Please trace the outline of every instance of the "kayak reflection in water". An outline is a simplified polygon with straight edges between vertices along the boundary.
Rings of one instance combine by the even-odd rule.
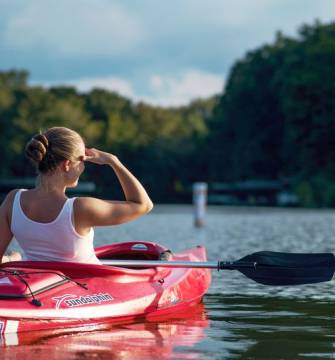
[[[63,127],[52,127],[42,133],[35,135],[26,145],[25,154],[34,163],[38,174],[35,189],[17,189],[10,191],[0,208],[0,262],[16,261],[21,259],[21,255],[17,252],[7,255],[3,255],[14,236],[23,250],[23,259],[35,261],[65,261],[100,264],[95,254],[93,244],[94,226],[106,226],[124,223],[139,217],[149,212],[153,207],[152,201],[141,184],[131,172],[123,165],[115,155],[92,148],[86,148],[83,139],[76,131]],[[77,186],[79,178],[83,172],[87,161],[99,165],[109,165],[114,171],[120,183],[125,196],[125,201],[117,201],[105,200],[89,197],[68,198],[65,193],[66,189]]]

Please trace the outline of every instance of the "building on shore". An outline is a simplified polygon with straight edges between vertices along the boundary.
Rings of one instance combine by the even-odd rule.
[[[213,183],[209,184],[208,199],[208,204],[237,205],[282,206],[294,206],[298,205],[298,197],[289,190],[289,185],[286,181],[276,180],[247,180],[234,183]]]

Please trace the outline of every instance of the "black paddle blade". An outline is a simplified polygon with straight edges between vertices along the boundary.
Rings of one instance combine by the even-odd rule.
[[[235,262],[234,265],[241,273],[259,283],[267,285],[296,285],[323,282],[331,280],[334,274],[335,268],[335,256],[331,253],[302,254],[296,253],[286,253],[265,251],[261,251],[247,256]],[[248,262],[250,266],[245,266]]]

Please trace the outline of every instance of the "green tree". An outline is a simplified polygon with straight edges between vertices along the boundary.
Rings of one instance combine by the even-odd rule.
[[[247,53],[244,58],[237,61],[230,72],[225,91],[220,97],[209,125],[210,131],[208,151],[211,159],[209,175],[212,180],[235,181],[250,178],[274,179],[282,177],[291,178],[298,188],[303,189],[302,204],[308,205],[329,206],[333,201],[328,201],[332,196],[332,184],[335,179],[335,149],[333,145],[335,133],[335,97],[334,91],[335,71],[333,66],[335,59],[335,23],[324,25],[316,21],[313,25],[305,25],[301,27],[296,38],[290,38],[278,33],[274,42]],[[328,194],[325,198],[321,193]]]

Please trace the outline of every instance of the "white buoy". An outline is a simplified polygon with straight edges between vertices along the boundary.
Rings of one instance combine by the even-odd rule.
[[[207,183],[202,182],[198,182],[193,184],[193,194],[194,216],[194,225],[197,227],[201,227],[205,225],[205,219],[207,200],[207,190],[208,188]]]

